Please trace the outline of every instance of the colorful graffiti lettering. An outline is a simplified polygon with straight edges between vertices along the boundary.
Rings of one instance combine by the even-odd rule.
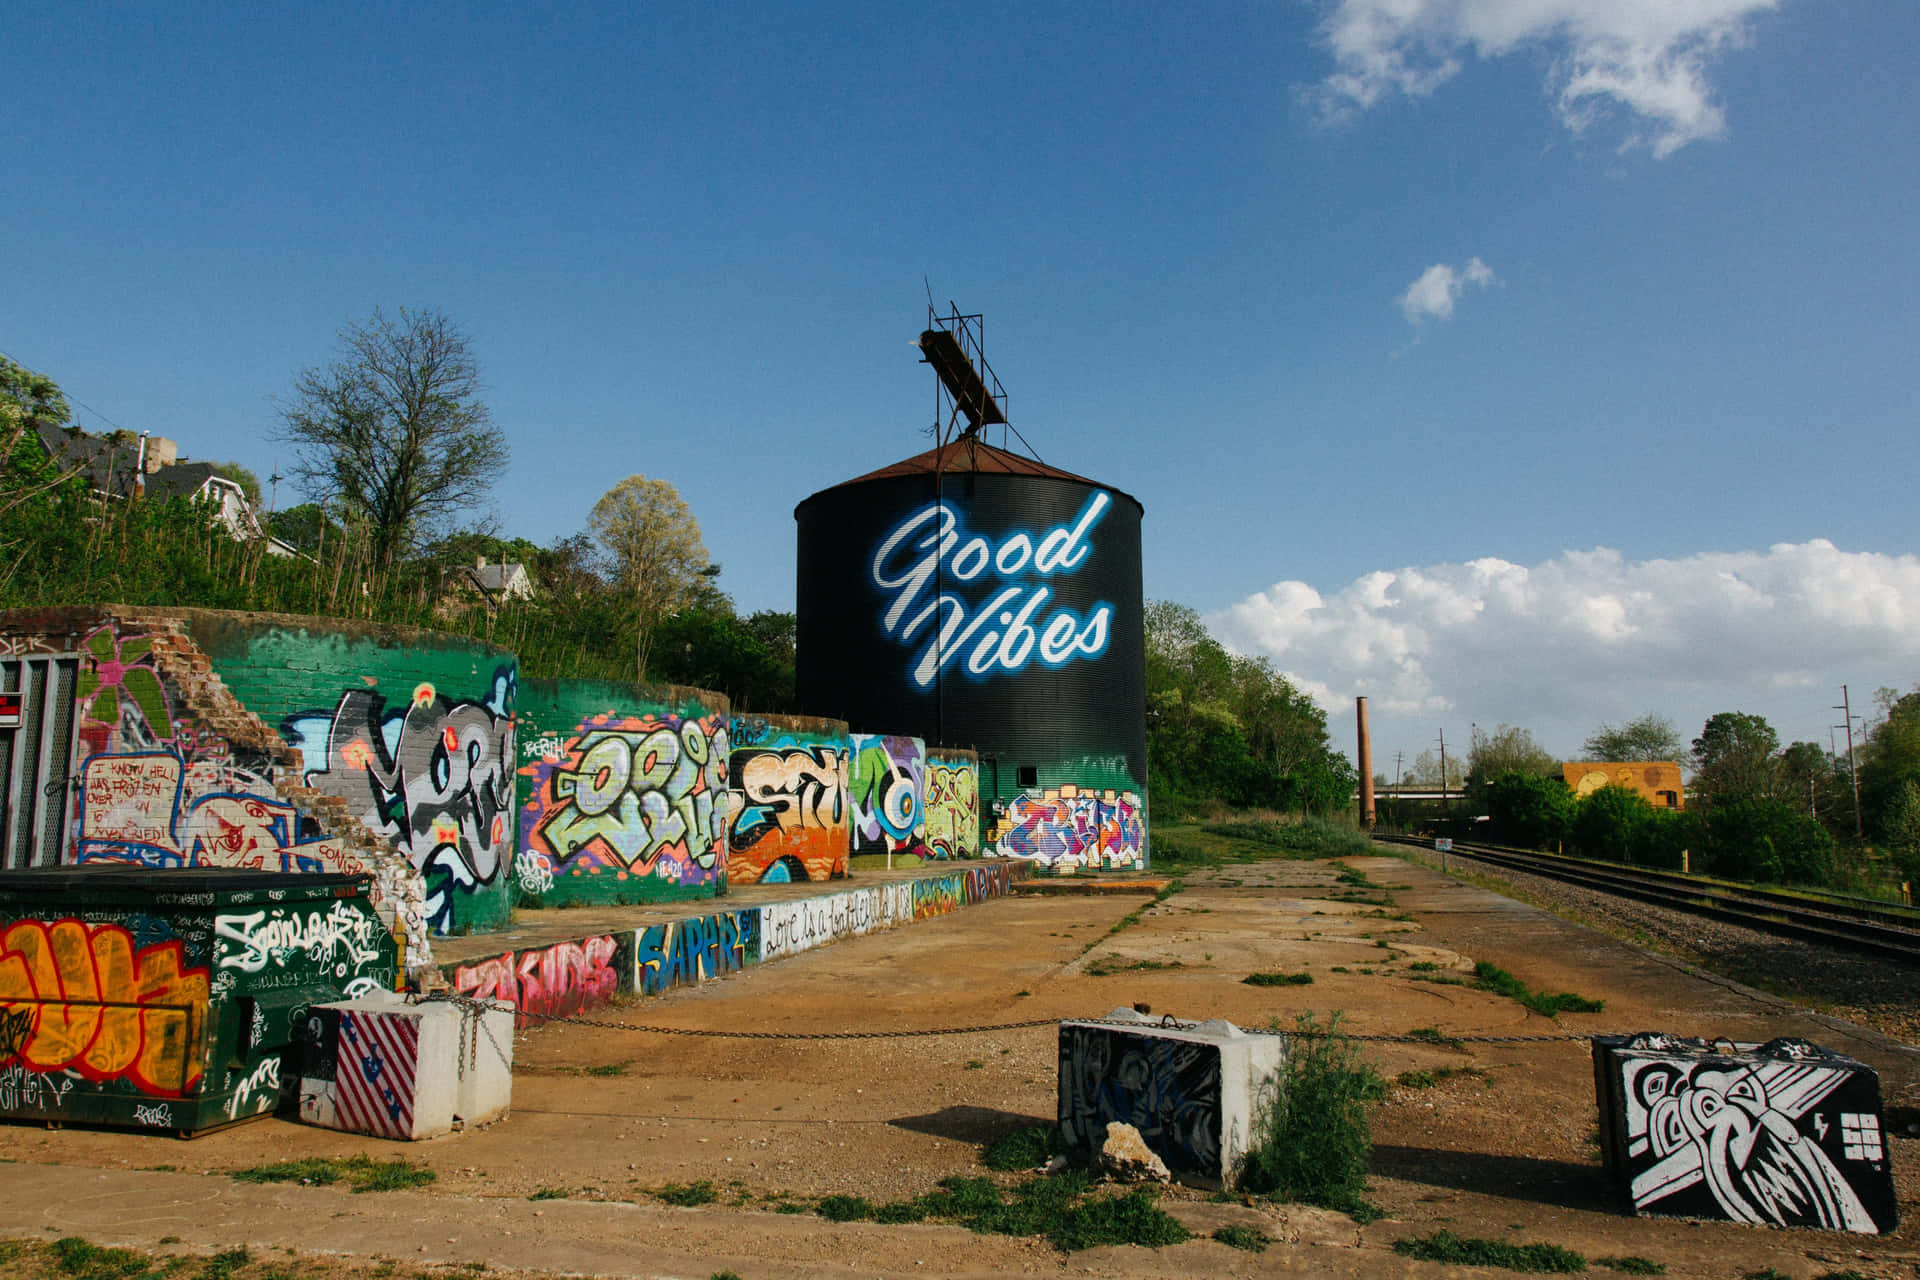
[[[926,771],[925,830],[927,851],[935,858],[975,859],[981,853],[978,767],[975,763],[943,761],[936,757],[930,760]]]
[[[394,955],[393,939],[371,911],[356,909],[339,900],[326,911],[302,912],[281,908],[215,916],[216,967],[255,975],[271,965],[282,968],[304,962],[318,969],[333,968],[335,978],[345,978]]]
[[[824,880],[846,873],[849,840],[847,754],[833,747],[783,745],[776,748],[735,749],[730,756],[730,783],[735,796],[730,826],[728,878],[735,883],[782,883],[801,879]]]
[[[901,883],[764,905],[761,909],[760,958],[771,959],[804,951],[842,937],[855,936],[900,923],[910,922],[914,917],[914,891],[912,883]]]
[[[925,766],[925,743],[917,738],[855,734],[851,736],[852,758],[849,770],[853,854],[918,853],[924,842],[925,825],[922,801]]]
[[[675,986],[691,984],[735,972],[760,960],[760,910],[752,909],[691,918],[638,931],[635,952],[635,988],[649,995],[659,994]]]
[[[955,509],[944,502],[929,504],[904,517],[881,541],[869,564],[871,584],[891,597],[881,622],[886,632],[902,645],[914,644],[921,631],[932,631],[909,676],[920,689],[931,687],[940,669],[965,655],[964,670],[973,677],[1022,671],[1033,657],[1053,668],[1079,658],[1097,658],[1107,650],[1113,605],[1099,601],[1082,619],[1070,608],[1061,608],[1042,622],[1034,621],[1052,594],[1046,584],[1013,582],[972,607],[961,595],[941,593],[922,600],[930,585],[938,592],[940,582],[963,584],[987,578],[1003,582],[1025,573],[1041,577],[1074,571],[1092,551],[1088,538],[1111,504],[1111,495],[1099,490],[1089,499],[1072,526],[1058,525],[1036,541],[1028,531],[1013,532],[994,547],[983,536],[965,537]]]
[[[729,742],[723,716],[694,719],[607,715],[587,719],[556,755],[520,768],[534,783],[521,815],[522,847],[549,859],[554,875],[656,876],[676,885],[703,884],[724,871],[727,812],[726,777]]]
[[[126,928],[110,924],[90,926],[72,918],[53,922],[17,921],[0,936],[0,1004],[9,1019],[11,1059],[36,1072],[74,1071],[89,1081],[130,1080],[145,1094],[177,1096],[197,1082],[202,1074],[201,1047],[206,1036],[209,995],[208,970],[184,965],[181,942],[175,940],[137,948]],[[21,1015],[30,1019],[29,1029],[21,1034]]]
[[[613,935],[603,935],[515,953],[511,952],[454,969],[453,984],[457,992],[483,999],[499,999],[511,1003],[516,1010],[516,1025],[523,1028],[553,1017],[563,1017],[606,1004],[620,988],[620,975],[613,966],[617,948]]]
[[[963,874],[964,899],[967,905],[975,905],[993,898],[1004,896],[1008,891],[1010,880],[1009,867],[997,866],[968,868]]]
[[[1142,804],[1135,793],[1081,792],[1070,785],[1037,795],[1017,795],[989,838],[996,856],[1028,859],[1056,868],[1116,869],[1146,867],[1146,826]]]
[[[918,921],[950,913],[965,905],[964,875],[954,874],[921,879],[913,881],[913,919]]]
[[[439,695],[431,684],[419,684],[405,708],[389,708],[383,695],[368,689],[349,689],[331,711],[302,712],[287,718],[280,727],[284,738],[301,749],[307,765],[305,784],[355,804],[355,815],[383,837],[427,879],[426,918],[437,932],[447,932],[458,916],[456,891],[470,892],[493,883],[512,850],[514,801],[514,736],[510,708],[516,677],[511,665],[497,671],[485,702],[455,702]]]

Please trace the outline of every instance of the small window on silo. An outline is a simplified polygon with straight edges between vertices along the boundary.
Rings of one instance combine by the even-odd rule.
[[[1663,790],[1658,793],[1667,809],[1677,809],[1679,805],[1678,794],[1671,790]]]
[[[1017,786],[1024,788],[1038,787],[1037,766],[1031,765],[1020,765],[1017,769]]]

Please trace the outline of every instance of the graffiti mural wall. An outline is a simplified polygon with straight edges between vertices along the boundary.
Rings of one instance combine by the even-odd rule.
[[[676,986],[688,985],[734,973],[761,960],[761,909],[751,909],[700,916],[638,930],[633,951],[633,972],[629,989],[649,995],[660,994]]]
[[[521,893],[546,905],[592,902],[640,903],[712,895],[726,882],[729,738],[726,699],[706,691],[578,680],[528,681],[521,698],[519,846],[514,871]]]
[[[1096,793],[1065,785],[1035,794],[1018,794],[994,824],[987,837],[990,855],[1030,860],[1058,871],[1138,869],[1146,868],[1146,814],[1139,797],[1135,793],[1107,791]]]
[[[823,880],[846,875],[851,836],[848,769],[849,743],[847,726],[841,721],[780,716],[735,717],[731,724],[730,788],[733,793],[729,835],[729,883],[736,884]]]
[[[853,855],[919,855],[924,851],[926,826],[923,805],[926,765],[926,746],[921,738],[855,733],[850,735],[849,787],[851,808],[851,851]]]
[[[427,959],[423,896],[412,867],[350,818],[322,813],[300,775],[300,758],[269,721],[241,702],[200,643],[205,629],[232,635],[252,624],[247,616],[206,612],[77,608],[0,614],[0,634],[12,648],[75,654],[72,713],[55,721],[71,730],[53,749],[66,753],[71,777],[60,860],[77,865],[132,865],[160,871],[215,867],[282,872],[337,872],[369,876],[376,912],[393,927],[410,927],[423,959]],[[12,848],[5,851],[8,865],[22,865]]]
[[[939,859],[974,859],[981,855],[979,761],[974,752],[946,748],[929,748],[925,776],[925,842],[928,856]]]

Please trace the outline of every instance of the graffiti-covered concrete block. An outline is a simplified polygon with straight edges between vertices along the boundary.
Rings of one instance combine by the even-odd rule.
[[[1099,1153],[1112,1121],[1132,1125],[1178,1180],[1215,1189],[1232,1183],[1250,1143],[1257,1120],[1286,1056],[1284,1037],[1246,1033],[1222,1019],[1196,1023],[1156,1020],[1121,1007],[1101,1022],[1071,1021],[1060,1023],[1058,1105],[1059,1133],[1070,1156],[1089,1161]]]
[[[1870,1067],[1801,1040],[1779,1039],[1759,1045],[1704,1041],[1659,1033],[1594,1037],[1593,1056],[1603,1152],[1611,1176],[1634,1214],[1721,1219],[1753,1224],[1821,1228],[1879,1234],[1896,1226],[1897,1213],[1877,1075]]]
[[[301,1120],[321,1127],[391,1139],[416,1140],[451,1133],[459,1091],[458,1069],[461,1014],[451,1003],[406,1004],[403,997],[383,994],[314,1007],[310,1012],[307,1032],[308,1058],[301,1079],[299,1109]]]

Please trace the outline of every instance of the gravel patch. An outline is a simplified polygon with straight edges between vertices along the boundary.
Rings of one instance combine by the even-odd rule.
[[[1511,886],[1515,896],[1737,981],[1874,1030],[1909,1045],[1920,1045],[1920,1004],[1915,1001],[1920,974],[1899,963],[1794,940],[1676,910],[1620,898],[1545,877],[1474,862],[1474,877]]]

